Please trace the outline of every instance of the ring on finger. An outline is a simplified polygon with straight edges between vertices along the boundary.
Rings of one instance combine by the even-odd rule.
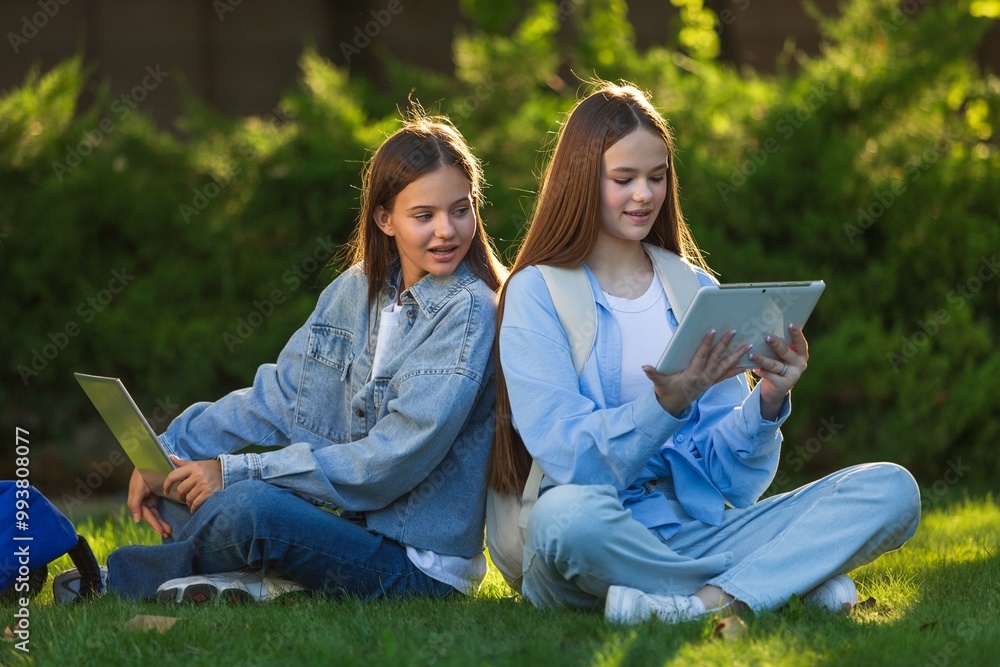
[[[787,363],[783,363],[783,368],[779,371],[778,375],[783,376],[785,376],[787,372],[788,368],[788,364]]]

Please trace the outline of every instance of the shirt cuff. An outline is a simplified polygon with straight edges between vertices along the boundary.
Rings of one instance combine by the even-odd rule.
[[[772,440],[784,422],[790,414],[791,407],[790,402],[790,393],[785,395],[777,418],[773,421],[764,420],[761,415],[760,394],[761,383],[758,383],[743,404],[743,414],[748,434],[751,435],[754,445],[761,445]]]
[[[218,459],[221,465],[223,482],[223,488],[228,488],[231,484],[248,479],[262,479],[262,469],[259,454],[255,453],[248,454],[226,455],[220,455]]]
[[[179,458],[185,459],[186,457],[174,447],[174,443],[167,437],[167,433],[165,432],[156,437],[158,441],[168,455],[173,455]]]

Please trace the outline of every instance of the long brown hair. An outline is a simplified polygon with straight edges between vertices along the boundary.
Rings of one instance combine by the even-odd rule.
[[[661,136],[667,148],[668,176],[666,198],[645,241],[672,251],[707,270],[707,266],[681,213],[674,159],[674,146],[672,134],[664,119],[639,89],[631,85],[601,82],[599,88],[576,105],[560,130],[551,159],[541,178],[540,190],[532,219],[511,271],[511,275],[529,266],[540,264],[562,267],[578,265],[591,253],[597,241],[600,216],[600,185],[602,156],[607,149],[641,126]],[[501,367],[498,358],[496,424],[488,474],[491,486],[499,493],[519,494],[529,473],[531,458],[511,424],[510,403]],[[506,285],[499,299],[497,326],[497,351],[499,355],[499,330],[505,302]]]
[[[499,289],[506,275],[506,269],[498,258],[490,238],[485,230],[481,214],[485,182],[481,163],[472,153],[464,138],[446,117],[426,115],[418,108],[407,115],[402,127],[386,139],[367,162],[363,174],[360,211],[357,222],[343,255],[349,266],[361,261],[368,281],[368,304],[374,303],[399,257],[394,240],[382,232],[375,223],[375,209],[381,206],[390,212],[399,193],[415,180],[442,167],[451,166],[460,169],[469,181],[477,228],[466,258],[472,271],[494,291]]]

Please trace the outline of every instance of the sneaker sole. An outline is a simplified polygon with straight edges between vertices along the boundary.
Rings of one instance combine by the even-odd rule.
[[[201,604],[215,600],[218,600],[227,604],[249,604],[255,602],[254,597],[247,592],[236,588],[228,588],[221,590],[213,584],[205,583],[203,584],[193,584],[182,588],[171,588],[160,590],[157,594],[157,601],[161,603],[184,603]]]

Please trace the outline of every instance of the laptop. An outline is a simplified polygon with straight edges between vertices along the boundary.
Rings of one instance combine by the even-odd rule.
[[[790,345],[789,323],[803,327],[825,288],[825,282],[817,280],[800,282],[727,284],[704,286],[699,289],[687,311],[668,343],[657,366],[657,371],[664,374],[682,371],[690,364],[698,347],[709,330],[716,329],[716,341],[726,332],[734,329],[737,333],[727,349],[732,350],[748,342],[753,345],[752,352],[771,359],[778,358],[764,339],[768,333]],[[737,362],[745,369],[758,366],[749,361],[749,351]]]
[[[158,496],[181,502],[174,487],[168,497],[163,494],[164,478],[176,467],[170,460],[167,452],[160,443],[148,422],[127,391],[120,379],[77,373],[73,374],[94,405],[152,492]]]

